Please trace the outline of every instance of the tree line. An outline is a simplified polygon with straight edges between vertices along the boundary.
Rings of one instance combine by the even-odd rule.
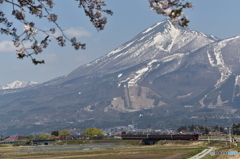
[[[52,130],[51,135],[46,134],[42,134],[37,137],[36,139],[38,140],[55,139],[57,138],[55,137],[59,137],[61,139],[66,139],[71,138],[71,134],[69,130],[65,129],[58,131],[53,131]],[[81,134],[83,138],[88,139],[102,139],[104,136],[104,134],[101,129],[95,128],[87,128],[83,130]]]

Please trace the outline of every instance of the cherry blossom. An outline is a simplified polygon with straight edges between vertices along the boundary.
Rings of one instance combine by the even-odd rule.
[[[61,28],[57,22],[58,16],[57,14],[51,12],[51,10],[55,5],[54,0],[0,0],[0,5],[4,3],[12,6],[12,14],[10,15],[6,16],[4,12],[0,10],[0,33],[8,36],[12,36],[13,43],[16,48],[16,53],[18,58],[21,59],[29,57],[35,65],[45,63],[44,60],[36,60],[34,56],[43,52],[43,49],[47,48],[52,38],[55,38],[57,43],[62,47],[66,46],[66,41],[69,41],[73,47],[77,50],[86,48],[86,44],[77,41],[76,37],[69,38],[64,34],[64,30]],[[170,17],[173,24],[179,25],[183,27],[187,25],[189,21],[183,13],[183,9],[188,8],[192,8],[192,4],[187,2],[183,4],[183,0],[148,0],[150,4],[150,9],[155,10],[157,14],[161,14]],[[103,9],[108,4],[101,0],[75,0],[79,8],[83,10],[85,14],[96,29],[99,31],[104,29],[107,23],[107,18],[103,15],[113,15],[112,11],[107,9]],[[29,15],[35,15],[38,22],[45,18],[51,23],[55,24],[56,28],[45,30],[38,28],[38,23],[34,22],[28,20]],[[9,22],[7,16],[12,16],[16,19],[14,20],[21,22],[23,26],[22,29],[17,30],[14,26],[14,22]],[[57,30],[60,31],[61,35],[56,37],[54,35]],[[45,36],[42,40],[42,36],[37,36],[39,32],[43,33]],[[31,43],[30,47],[26,47]]]

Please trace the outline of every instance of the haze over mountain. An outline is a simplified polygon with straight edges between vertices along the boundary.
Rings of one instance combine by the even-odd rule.
[[[143,31],[134,38],[102,57],[88,64],[79,67],[66,76],[60,77],[49,81],[26,89],[0,90],[0,119],[2,126],[0,131],[8,131],[13,130],[33,132],[31,131],[57,129],[63,127],[67,127],[71,128],[76,127],[106,127],[116,125],[121,125],[134,123],[139,127],[143,127],[150,124],[156,127],[163,127],[170,124],[175,126],[179,124],[190,122],[190,124],[202,124],[203,116],[209,116],[213,123],[231,117],[231,122],[239,118],[238,104],[240,103],[240,93],[239,89],[240,81],[240,65],[239,52],[240,36],[227,39],[221,40],[212,35],[208,35],[190,29],[173,26],[168,20],[164,20]]]

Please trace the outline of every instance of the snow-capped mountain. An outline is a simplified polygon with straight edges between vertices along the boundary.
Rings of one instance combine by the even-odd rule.
[[[32,81],[28,82],[16,80],[17,81],[14,81],[1,87],[0,89],[6,90],[7,89],[12,89],[23,88],[29,86],[39,84],[36,82]]]
[[[173,26],[168,20],[164,20],[145,30],[132,39],[109,53],[90,63],[79,67],[67,75],[49,81],[27,89],[0,91],[0,120],[0,124],[5,125],[0,130],[9,127],[20,126],[25,127],[30,126],[37,128],[33,123],[39,123],[51,127],[55,124],[58,131],[57,123],[81,122],[81,124],[76,123],[76,127],[80,125],[104,127],[109,123],[113,122],[121,125],[130,121],[145,126],[150,122],[156,125],[160,125],[172,120],[177,120],[179,124],[180,120],[189,121],[190,116],[194,113],[194,119],[200,116],[226,116],[230,114],[232,118],[239,110],[240,98],[240,36],[230,38],[221,40],[214,36],[191,30],[191,29]],[[3,88],[14,88],[9,85]],[[15,117],[5,121],[7,117]],[[217,123],[221,119],[216,119],[216,125]],[[141,110],[141,116],[137,112]],[[11,115],[5,115],[7,113]]]
[[[165,20],[160,22],[145,30],[132,39],[106,55],[88,64],[82,66],[70,73],[69,76],[79,76],[81,73],[81,76],[87,75],[95,73],[98,75],[102,75],[111,73],[128,68],[149,60],[154,60],[161,59],[165,57],[173,58],[178,54],[188,54],[208,44],[219,40],[217,37],[188,29],[189,28],[185,28],[174,26],[169,20]]]

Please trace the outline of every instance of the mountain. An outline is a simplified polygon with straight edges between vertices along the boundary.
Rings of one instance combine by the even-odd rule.
[[[164,57],[170,57],[175,54],[180,53],[184,53],[184,54],[195,51],[199,48],[215,41],[220,40],[212,35],[207,35],[199,32],[193,31],[187,28],[183,28],[177,27],[172,25],[170,21],[166,20],[161,22],[160,22],[138,34],[136,37],[104,56],[90,63],[80,67],[69,74],[72,78],[92,74],[103,75],[119,71],[139,64],[148,60],[161,59]]]
[[[0,131],[6,132],[10,131],[27,132],[37,131],[42,132],[57,130],[61,128],[73,128],[98,127],[102,128],[111,126],[133,124],[139,128],[143,128],[150,124],[156,128],[164,128],[171,126],[175,127],[184,124],[204,124],[206,115],[210,124],[219,124],[221,123],[226,125],[239,120],[240,88],[240,73],[238,68],[240,67],[239,50],[240,36],[221,40],[214,36],[191,30],[191,29],[173,26],[168,20],[164,20],[143,31],[131,40],[122,45],[111,52],[88,64],[81,66],[65,76],[59,77],[38,85],[21,89],[7,90],[0,90],[0,122],[2,125]]]
[[[38,84],[38,83],[33,81],[27,82],[16,80],[17,81],[13,81],[13,82],[0,87],[0,89],[4,89],[4,90],[8,89],[12,89],[23,88],[29,86]]]

